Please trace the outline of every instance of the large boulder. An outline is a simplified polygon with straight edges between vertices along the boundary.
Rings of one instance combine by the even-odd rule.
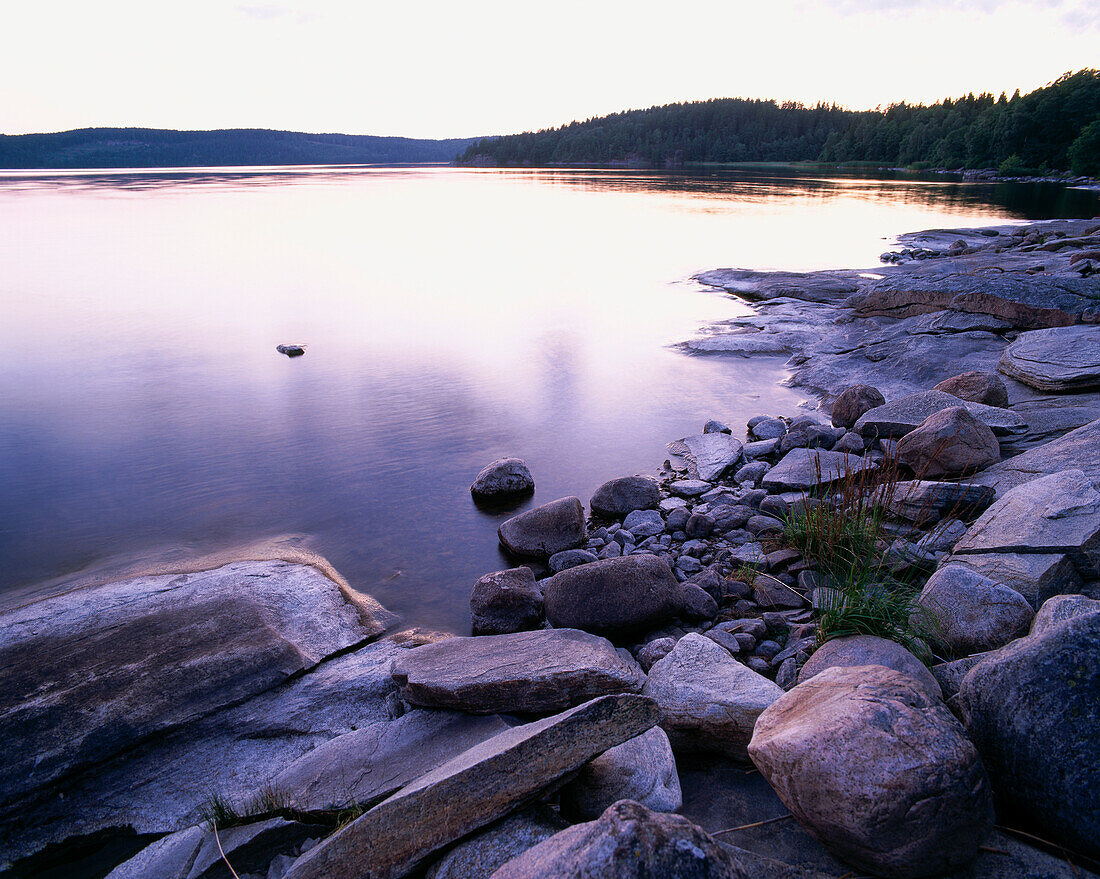
[[[974,484],[994,488],[999,496],[1022,484],[1044,476],[1072,469],[1082,470],[1093,484],[1100,485],[1100,418],[1071,431],[1063,436],[992,466],[971,479]]]
[[[966,568],[950,564],[937,570],[926,582],[917,604],[934,619],[934,636],[952,655],[964,655],[995,649],[1028,632],[1034,613],[1027,601],[1020,593]]]
[[[931,479],[960,476],[982,470],[1000,460],[1000,444],[992,430],[961,406],[948,408],[932,414],[913,430],[901,438],[896,447],[896,460],[917,473],[918,477]]]
[[[1051,598],[1044,603],[1034,617],[1029,633],[1030,636],[1040,635],[1064,621],[1088,613],[1100,611],[1100,600],[1089,598],[1083,595],[1059,595]]]
[[[1079,593],[1082,588],[1081,578],[1069,557],[1063,553],[1025,553],[989,553],[949,556],[944,563],[964,567],[1012,589],[1022,594],[1033,608],[1039,608],[1049,597],[1067,593]]]
[[[576,628],[613,637],[623,636],[657,627],[680,612],[682,599],[680,586],[666,562],[651,555],[633,555],[607,559],[562,571],[543,582],[543,590],[547,620],[554,626]]]
[[[609,750],[586,765],[575,778],[563,788],[560,795],[562,813],[574,821],[593,820],[618,800],[629,799],[657,812],[676,812],[683,803],[675,760],[667,734],[657,726],[643,734]]]
[[[142,577],[75,591],[23,606],[0,617],[0,668],[8,669],[0,695],[0,736],[8,755],[0,781],[0,803],[116,755],[147,738],[193,722],[215,711],[248,699],[319,663],[323,658],[379,634],[396,619],[370,598],[332,580],[313,567],[278,561],[245,561],[195,573]]]
[[[635,510],[654,508],[661,499],[660,490],[656,482],[652,479],[640,476],[629,476],[610,480],[599,487],[591,498],[590,507],[593,513],[609,518],[619,518]]]
[[[946,518],[970,517],[984,511],[995,499],[995,491],[989,487],[962,483],[915,480],[897,482],[892,489],[880,490],[877,496],[891,514],[908,520],[920,525],[929,525]]]
[[[536,806],[512,814],[455,846],[429,868],[424,879],[488,879],[501,865],[570,826],[545,804]]]
[[[498,528],[499,540],[506,549],[515,555],[525,557],[547,558],[561,551],[579,546],[585,540],[586,530],[583,507],[577,497],[567,497],[550,502],[507,519]]]
[[[757,719],[763,710],[784,693],[776,684],[734,659],[729,652],[709,638],[693,633],[680,639],[672,651],[652,666],[642,692],[657,701],[661,712],[661,724],[676,751],[710,751],[743,761],[747,756],[746,748]]]
[[[537,628],[543,617],[543,597],[530,567],[520,567],[486,574],[477,580],[471,594],[470,602],[472,630],[475,635],[490,635],[511,633]]]
[[[932,389],[947,393],[965,401],[1003,408],[1008,406],[1008,394],[1006,385],[996,374],[977,370],[971,370],[941,381]]]
[[[854,454],[818,449],[797,448],[789,452],[764,475],[762,482],[764,488],[773,492],[796,491],[807,491],[834,483],[856,475],[865,470],[875,469],[878,465],[868,458]]]
[[[942,696],[940,685],[930,671],[916,656],[894,641],[871,635],[853,635],[829,640],[815,651],[799,672],[798,680],[801,684],[829,668],[872,665],[885,667],[910,676],[938,698]]]
[[[963,679],[957,699],[970,736],[982,754],[1007,823],[1036,829],[1039,835],[1096,858],[1100,855],[1100,762],[1096,757],[1096,731],[1100,726],[1100,612],[1090,612],[1065,620],[1035,635],[1019,639],[984,658]]]
[[[401,697],[410,704],[478,713],[550,713],[604,694],[639,691],[645,676],[626,652],[618,651],[604,638],[573,629],[546,629],[538,631],[468,638],[458,637],[403,652],[393,661],[392,676],[401,688]]]
[[[861,416],[872,409],[885,404],[886,400],[878,389],[866,384],[857,384],[846,389],[837,397],[833,404],[832,411],[832,424],[836,427],[851,428]]]
[[[991,793],[980,757],[947,707],[910,676],[878,665],[827,669],[784,695],[760,715],[748,751],[752,760],[797,819],[821,843],[858,869],[898,879],[935,876],[963,867],[974,859],[985,836],[992,830],[994,818]]]
[[[492,879],[656,879],[662,877],[681,879],[779,879],[792,874],[773,862],[774,872],[762,869],[756,858],[741,859],[738,852],[725,847],[682,816],[657,813],[629,799],[611,805],[597,820],[570,827],[527,851],[498,869]]]
[[[519,458],[505,457],[492,462],[479,472],[470,488],[471,493],[477,498],[490,499],[504,499],[516,497],[531,493],[534,489],[534,481],[526,462]]]
[[[730,467],[737,463],[742,455],[742,443],[726,434],[713,433],[685,437],[667,444],[667,448],[673,457],[679,459],[692,478],[711,482],[715,481]]]
[[[1100,387],[1100,326],[1094,324],[1051,328],[1022,333],[1005,351],[998,366],[1000,371],[1034,388],[1050,391],[1076,391]]]
[[[637,695],[617,695],[598,698],[563,713],[500,733],[413,782],[334,833],[294,862],[285,879],[328,879],[335,876],[362,875],[363,864],[370,864],[372,877],[403,877],[439,849],[501,818],[521,804],[528,802],[599,754],[646,731],[656,723],[658,715],[654,702]]]
[[[957,555],[996,553],[1064,554],[1070,558],[1082,576],[1091,579],[1100,575],[1100,493],[1082,470],[1068,470],[1037,479],[1008,491],[973,524],[954,550]]]
[[[1009,410],[966,401],[942,391],[929,390],[902,397],[870,410],[861,417],[852,428],[866,437],[899,438],[913,430],[930,416],[944,409],[962,406],[974,417],[985,424],[998,436],[1010,436],[1024,433],[1028,427],[1022,418]]]

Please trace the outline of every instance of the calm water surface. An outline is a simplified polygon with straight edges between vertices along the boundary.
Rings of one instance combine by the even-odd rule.
[[[895,233],[937,226],[1097,212],[1097,195],[1051,188],[961,185],[940,180],[876,180],[783,171],[684,173],[358,168],[0,176],[0,254],[5,356],[0,385],[0,587],[10,598],[29,585],[125,559],[156,559],[165,552],[205,553],[276,535],[299,534],[349,579],[415,624],[465,629],[469,590],[477,575],[505,566],[494,537],[501,516],[478,511],[467,488],[481,466],[502,454],[526,457],[537,482],[533,504],[576,493],[584,500],[608,477],[653,470],[665,457],[663,444],[717,417],[737,426],[756,413],[794,414],[802,396],[782,387],[783,361],[691,357],[669,347],[706,322],[743,313],[744,305],[687,280],[693,272],[721,266],[798,269],[872,266]],[[273,350],[283,342],[307,343],[307,355],[291,361]]]

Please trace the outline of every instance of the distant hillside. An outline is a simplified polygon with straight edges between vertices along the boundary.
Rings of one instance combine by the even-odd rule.
[[[19,169],[228,166],[239,165],[427,163],[452,162],[474,139],[427,140],[359,135],[319,134],[251,129],[236,129],[205,131],[184,131],[132,128],[93,128],[46,134],[0,135],[0,168]]]
[[[1100,175],[1100,70],[1082,70],[1026,95],[971,95],[926,106],[898,103],[883,110],[853,111],[826,104],[808,107],[798,103],[740,99],[724,99],[670,105],[620,113],[542,131],[479,141],[466,150],[459,163],[488,165],[621,164],[656,167],[685,163],[769,161],[874,162],[897,166],[952,168],[1004,168],[1006,173],[1072,169],[1081,174]]]

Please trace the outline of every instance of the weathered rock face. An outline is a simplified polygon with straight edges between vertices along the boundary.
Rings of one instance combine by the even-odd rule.
[[[948,565],[939,569],[928,579],[917,602],[936,620],[935,637],[953,655],[963,655],[995,649],[1027,633],[1035,612],[1020,593],[961,566]]]
[[[498,498],[502,499],[521,496],[534,491],[534,481],[526,462],[519,458],[505,457],[492,462],[479,472],[470,489],[472,494],[480,498]]]
[[[484,634],[489,635],[510,633],[537,628],[541,621],[543,613],[543,598],[533,573],[529,567],[520,567],[483,575],[478,579],[470,596],[472,628],[475,635]]]
[[[717,480],[727,469],[737,463],[742,454],[742,443],[728,435],[719,433],[717,434],[704,434],[682,438],[667,444],[667,449],[674,457],[682,459],[691,477],[710,482]]]
[[[762,711],[783,694],[782,688],[733,659],[729,652],[710,639],[694,633],[681,638],[671,652],[653,665],[642,692],[656,700],[661,710],[661,726],[668,734],[674,749],[686,751],[712,751],[743,761],[747,756],[746,747],[752,735],[753,726]]]
[[[829,485],[867,469],[873,469],[878,466],[868,458],[846,453],[817,449],[798,448],[789,452],[762,478],[763,487],[773,492],[794,491],[804,491],[820,486]]]
[[[579,500],[573,496],[559,499],[519,514],[503,522],[497,530],[501,544],[516,556],[545,558],[559,552],[579,546],[585,540],[586,532],[583,508]]]
[[[895,488],[888,496],[880,495],[890,513],[921,525],[933,523],[947,517],[970,517],[986,509],[994,501],[995,493],[991,487],[957,483],[916,480],[897,482]]]
[[[956,477],[981,470],[1000,460],[1000,444],[992,430],[960,406],[942,410],[931,415],[898,442],[896,455],[899,462],[916,472],[918,476],[929,478]]]
[[[1033,608],[1037,608],[1052,596],[1080,591],[1082,587],[1081,579],[1070,559],[1064,554],[1000,553],[986,553],[967,555],[951,555],[946,563],[962,566],[1016,591],[1023,595]]]
[[[1034,636],[1020,639],[987,656],[963,678],[958,698],[968,731],[987,765],[998,800],[1011,819],[1039,829],[1039,834],[1095,858],[1100,854],[1100,801],[1095,794],[1100,784],[1100,762],[1096,758],[1096,730],[1100,725],[1100,612],[1090,612],[1059,623]]]
[[[1100,600],[1093,599],[1080,595],[1063,595],[1053,597],[1045,602],[1034,617],[1029,634],[1033,636],[1040,635],[1064,621],[1088,613],[1100,611]]]
[[[368,876],[372,879],[393,879],[404,874],[440,848],[492,822],[606,750],[646,731],[656,723],[658,715],[654,702],[641,696],[620,695],[602,697],[563,713],[503,732],[410,784],[307,852],[291,867],[286,879],[325,879],[345,875]]]
[[[337,651],[376,636],[396,618],[367,596],[342,588],[312,567],[276,561],[236,563],[197,573],[136,578],[77,591],[25,606],[0,617],[0,667],[9,669],[0,696],[0,734],[9,757],[0,784],[0,802],[28,792],[80,768],[106,760],[154,733],[170,730],[266,690]]]
[[[909,676],[927,689],[929,693],[938,698],[942,695],[940,685],[930,671],[916,656],[894,641],[870,635],[858,635],[831,639],[816,650],[800,670],[798,679],[801,684],[829,668],[873,665],[885,667]]]
[[[449,851],[427,871],[426,879],[488,879],[501,865],[570,826],[553,811],[546,806],[537,806],[513,814],[459,844]]]
[[[851,428],[861,416],[872,409],[885,404],[886,400],[879,390],[871,386],[863,384],[858,384],[848,388],[842,392],[833,403],[832,416],[832,424],[837,427]]]
[[[978,370],[971,370],[944,380],[932,389],[952,395],[965,401],[1003,408],[1008,405],[1008,394],[1006,384],[995,374]]]
[[[287,797],[291,806],[303,811],[341,809],[378,800],[472,747],[510,727],[496,716],[480,717],[456,712],[413,709],[395,720],[376,722],[337,737],[308,752],[279,773],[272,784],[274,789]]]
[[[998,367],[1000,371],[1028,385],[1042,390],[1055,391],[1081,390],[1100,387],[1100,325],[1078,325],[1039,330],[1021,334],[1006,350]]]
[[[827,669],[784,695],[759,717],[749,748],[750,757],[794,815],[821,843],[857,868],[888,877],[933,877],[965,865],[976,857],[981,840],[992,830],[994,816],[988,782],[978,753],[946,706],[909,676],[876,665]]]
[[[609,807],[597,820],[564,830],[501,867],[492,879],[649,879],[653,877],[676,877],[680,879],[747,879],[751,875],[770,878],[760,872],[744,870],[731,853],[698,827],[682,817],[654,812],[635,802],[624,800]]]
[[[1081,470],[1068,470],[1035,480],[1008,491],[975,522],[955,548],[956,555],[997,553],[1066,554],[1084,577],[1096,577],[1100,572],[1100,493]]]
[[[975,484],[993,487],[1000,496],[1015,487],[1040,477],[1071,469],[1080,469],[1095,484],[1100,484],[1100,418],[1056,439],[993,466],[972,479]]]
[[[654,728],[641,735],[609,750],[585,766],[576,778],[563,788],[560,795],[562,812],[573,821],[593,820],[618,800],[629,799],[657,812],[675,812],[683,802],[674,758],[667,734],[661,728]]]
[[[550,713],[607,693],[638,692],[645,677],[635,662],[615,649],[606,639],[573,629],[551,629],[505,635],[450,639],[404,652],[393,661],[392,676],[401,688],[402,698],[413,705],[460,710],[473,713]]]
[[[695,275],[695,279],[704,284],[721,288],[734,295],[750,300],[768,300],[784,296],[810,302],[829,302],[842,301],[859,289],[859,273],[849,271],[824,271],[804,273],[792,272],[773,272],[731,268],[721,268]]]
[[[624,636],[651,628],[678,614],[682,600],[680,587],[668,564],[654,556],[634,555],[602,560],[567,570],[555,575],[544,582],[543,587],[547,620],[554,626],[577,628],[614,637]]]
[[[974,417],[985,424],[998,436],[1009,436],[1025,432],[1028,426],[1021,417],[1008,410],[965,401],[941,391],[930,390],[917,393],[895,400],[867,412],[857,421],[853,428],[864,436],[873,436],[883,438],[899,438],[913,430],[930,416],[945,409],[962,406]]]
[[[654,508],[661,499],[659,487],[654,480],[640,476],[631,476],[609,480],[597,489],[590,502],[592,512],[608,518],[619,518],[635,510]]]

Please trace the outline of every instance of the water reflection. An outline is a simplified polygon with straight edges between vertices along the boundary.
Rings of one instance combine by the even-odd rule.
[[[418,624],[464,628],[472,580],[503,564],[494,535],[503,513],[476,510],[467,486],[483,464],[506,453],[527,458],[537,481],[533,504],[574,493],[586,500],[600,481],[627,473],[651,471],[665,456],[663,444],[714,417],[735,424],[758,412],[794,413],[801,397],[781,386],[782,360],[732,361],[683,355],[667,348],[708,322],[744,312],[743,304],[683,280],[693,272],[722,265],[800,269],[874,265],[884,239],[904,230],[1020,218],[1033,209],[1009,206],[1000,188],[906,179],[880,182],[833,173],[569,171],[321,168],[0,176],[0,240],[6,359],[0,382],[0,589],[9,590],[131,553],[153,558],[163,545],[202,552],[284,533],[302,534],[348,578]],[[279,342],[307,342],[307,355],[291,360],[274,351]]]

